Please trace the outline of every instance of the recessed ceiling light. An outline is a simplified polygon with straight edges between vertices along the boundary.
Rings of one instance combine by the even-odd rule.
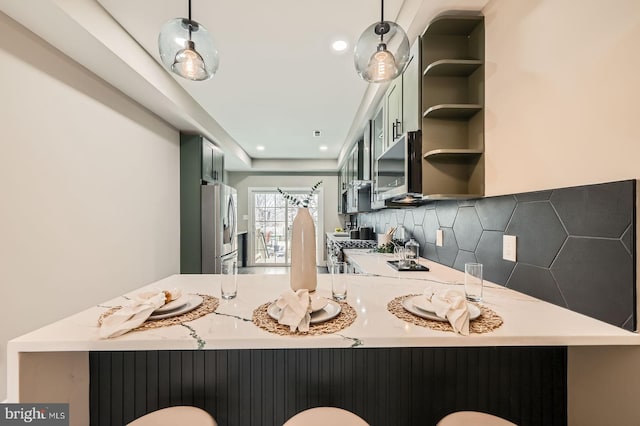
[[[342,52],[346,50],[348,46],[348,43],[344,40],[337,40],[333,42],[331,46],[334,51],[338,52]]]
[[[261,145],[257,145],[259,146],[256,146],[256,149],[259,151],[264,151],[265,149],[265,147]]]
[[[321,145],[320,147],[319,145],[319,149],[322,151],[327,151],[328,149],[329,148],[325,145]]]

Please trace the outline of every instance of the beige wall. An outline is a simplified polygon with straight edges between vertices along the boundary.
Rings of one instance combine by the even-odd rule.
[[[640,177],[640,128],[638,124],[640,85],[640,47],[640,0],[616,0],[604,3],[598,0],[494,0],[484,9],[486,25],[486,194],[493,195],[634,178]]]
[[[177,132],[120,93],[65,57],[0,13],[0,121],[3,125],[0,140],[0,286],[3,301],[0,318],[0,399],[5,397],[6,342],[12,338],[122,293],[179,271],[179,137]]]
[[[236,172],[232,172],[228,174],[227,183],[238,191],[238,230],[243,231],[248,230],[248,221],[243,218],[248,215],[248,189],[252,187],[311,187],[319,180],[323,180],[322,188],[324,195],[324,224],[325,232],[333,232],[334,228],[342,226],[337,211],[337,201],[338,197],[337,188],[337,175],[324,175],[314,174],[304,175],[300,174],[292,175],[258,174],[252,174]]]
[[[493,0],[484,8],[486,32],[486,194],[495,195],[627,179],[640,178],[640,109],[638,99],[640,92],[640,0],[616,0],[609,2],[594,0]],[[569,424],[583,426],[608,424],[625,425],[637,424],[640,414],[637,397],[640,392],[640,352],[631,348],[571,348],[569,355]]]

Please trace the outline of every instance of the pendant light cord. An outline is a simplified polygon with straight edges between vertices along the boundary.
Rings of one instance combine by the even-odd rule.
[[[381,0],[381,25],[385,24],[384,23],[384,0]],[[381,32],[380,37],[380,41],[382,44],[384,34],[385,33]]]
[[[188,16],[189,24],[188,22],[189,36],[189,40],[191,40],[192,36],[192,32],[191,7],[191,0],[189,0],[188,3]]]

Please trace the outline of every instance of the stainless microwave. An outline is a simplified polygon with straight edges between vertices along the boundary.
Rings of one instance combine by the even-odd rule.
[[[422,171],[421,167],[422,155],[422,143],[420,131],[405,133],[399,138],[384,152],[376,159],[377,165],[375,197],[376,201],[395,200],[410,196],[422,198]]]

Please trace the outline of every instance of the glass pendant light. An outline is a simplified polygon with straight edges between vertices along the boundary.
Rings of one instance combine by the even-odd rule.
[[[355,67],[360,77],[369,82],[376,83],[391,81],[403,72],[409,58],[409,43],[405,32],[399,25],[391,21],[384,21],[384,0],[381,0],[381,20],[371,25],[363,32],[358,41],[355,49],[354,58]]]
[[[213,38],[204,26],[191,19],[191,0],[189,0],[189,13],[188,18],[176,18],[168,21],[162,27],[158,39],[158,44],[161,60],[167,69],[184,78],[196,81],[200,81],[210,79],[218,69],[219,64],[218,53]]]

